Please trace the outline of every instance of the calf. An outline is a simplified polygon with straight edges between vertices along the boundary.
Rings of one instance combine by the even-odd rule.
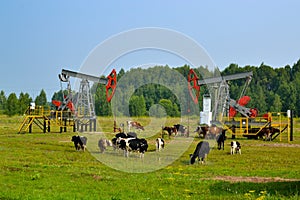
[[[237,153],[241,154],[241,146],[239,142],[237,141],[232,141],[231,144],[231,155],[235,154],[239,154]]]
[[[112,141],[111,141],[107,139],[103,139],[101,138],[98,142],[98,146],[100,150],[101,153],[104,153],[106,150],[108,146],[113,146]]]
[[[85,136],[81,136],[77,135],[79,136],[72,136],[72,139],[71,140],[74,144],[76,150],[79,151],[81,148],[84,152],[86,148],[87,138]]]
[[[209,143],[206,141],[202,141],[198,143],[196,148],[193,154],[190,154],[190,163],[193,164],[195,163],[197,157],[199,159],[197,160],[202,162],[200,163],[204,163],[206,162],[206,158],[210,150]]]
[[[164,141],[162,138],[157,138],[156,141],[156,151],[159,152],[163,149],[164,149],[165,142]]]
[[[132,138],[127,138],[120,141],[120,148],[124,150],[124,153],[126,157],[129,157],[129,152],[134,151],[136,151],[140,153],[140,156],[141,158],[144,157],[144,153],[147,151],[148,147],[148,145],[146,139]]]

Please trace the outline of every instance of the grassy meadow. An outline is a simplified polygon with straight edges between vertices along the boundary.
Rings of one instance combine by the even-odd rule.
[[[197,164],[189,165],[189,154],[193,152],[195,147],[200,140],[193,131],[197,125],[198,118],[182,119],[169,118],[164,120],[144,118],[135,119],[147,126],[144,132],[137,132],[138,136],[147,138],[149,145],[149,152],[146,152],[144,159],[139,159],[136,154],[131,154],[129,158],[124,158],[123,154],[109,149],[104,155],[98,152],[76,151],[71,139],[73,132],[59,133],[58,129],[53,128],[51,133],[44,133],[35,127],[32,133],[18,134],[17,131],[22,117],[17,116],[9,118],[4,115],[0,115],[0,199],[109,199],[113,200],[124,199],[252,199],[300,199],[300,130],[299,119],[295,119],[294,141],[288,143],[287,134],[283,134],[280,142],[279,137],[273,141],[251,140],[244,138],[236,138],[242,145],[242,155],[230,155],[230,134],[225,142],[225,151],[212,148],[205,165]],[[191,142],[187,149],[173,162],[157,170],[145,173],[130,173],[114,169],[100,162],[95,158],[109,154],[113,155],[114,161],[126,164],[126,159],[133,160],[138,166],[147,163],[147,155],[155,153],[154,140],[159,136],[161,124],[171,125],[176,123],[190,124]],[[110,139],[113,137],[113,118],[98,117],[99,138],[104,136]],[[176,139],[165,137],[167,146]],[[117,120],[117,124],[125,123],[126,118]],[[153,165],[159,164],[159,161],[153,160]]]

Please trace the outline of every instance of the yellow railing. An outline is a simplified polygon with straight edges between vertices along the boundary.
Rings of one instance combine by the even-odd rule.
[[[243,117],[234,117],[236,118],[224,117],[223,120],[224,124],[225,122],[225,126],[230,132],[231,133],[235,135],[257,135],[263,128],[268,127],[274,127],[279,129],[280,131],[280,135],[279,133],[280,142],[282,139],[282,135],[281,133],[287,129],[288,135],[288,139],[289,137],[289,126],[290,120],[287,116],[287,113],[283,112],[275,112],[271,113],[271,112],[266,115],[258,117],[252,119]],[[234,124],[235,126],[235,131],[230,130],[229,128],[233,126]],[[250,133],[249,132],[249,128],[251,128],[252,129]]]

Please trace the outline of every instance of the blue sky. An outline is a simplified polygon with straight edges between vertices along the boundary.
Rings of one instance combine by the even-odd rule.
[[[21,90],[30,94],[33,98],[37,96],[42,88],[46,91],[47,97],[51,98],[53,92],[60,89],[58,75],[62,68],[78,71],[80,67],[91,51],[99,44],[114,35],[131,29],[147,27],[159,27],[177,31],[193,39],[205,49],[218,67],[222,70],[231,63],[235,63],[241,66],[248,65],[258,66],[263,62],[271,66],[280,67],[287,65],[293,65],[300,57],[300,28],[299,24],[300,14],[298,10],[300,6],[300,1],[294,0],[277,1],[265,0],[247,0],[175,1],[143,1],[137,0],[121,1],[31,1],[0,1],[0,8],[0,64],[1,68],[0,79],[0,90],[4,90],[7,95],[12,92],[19,94]],[[163,60],[158,60],[154,57],[139,55],[137,56],[128,56],[128,59],[120,59],[116,64],[126,69],[136,66],[142,63],[164,63],[172,66],[183,65],[183,60],[170,56],[165,56]]]

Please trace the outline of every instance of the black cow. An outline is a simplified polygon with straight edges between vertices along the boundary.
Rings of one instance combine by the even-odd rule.
[[[120,140],[120,148],[124,150],[125,156],[128,157],[130,151],[138,151],[140,154],[141,159],[143,156],[144,158],[144,153],[146,152],[148,148],[148,144],[146,139],[132,138],[127,138]]]
[[[193,164],[195,163],[196,159],[197,157],[199,162],[200,160],[202,164],[206,162],[206,158],[208,154],[210,151],[209,143],[206,141],[202,141],[198,143],[196,148],[193,154],[190,154],[190,163]]]
[[[87,138],[85,136],[81,136],[77,135],[79,136],[72,136],[72,139],[71,140],[74,144],[76,150],[79,151],[81,148],[84,152],[86,148]]]
[[[226,138],[225,135],[226,130],[223,130],[222,128],[222,133],[221,133],[216,136],[216,140],[218,145],[218,150],[221,150],[222,147],[224,151],[224,142]]]

